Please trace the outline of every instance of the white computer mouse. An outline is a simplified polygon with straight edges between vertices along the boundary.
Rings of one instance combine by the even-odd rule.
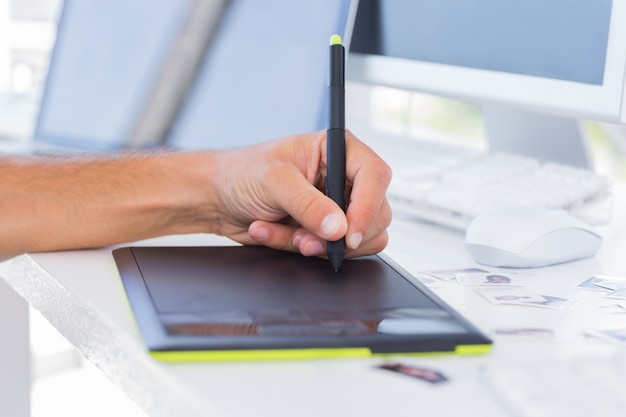
[[[594,256],[600,247],[603,238],[587,224],[564,211],[530,207],[509,207],[482,214],[473,219],[466,230],[465,243],[468,251],[477,262],[490,266],[524,268],[545,266],[567,262]]]

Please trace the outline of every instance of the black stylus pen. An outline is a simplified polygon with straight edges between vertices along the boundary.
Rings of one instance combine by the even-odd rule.
[[[342,44],[341,36],[334,34],[330,40],[330,71],[329,94],[329,119],[327,131],[327,176],[326,181],[327,195],[341,207],[344,212],[346,211],[345,194],[346,167],[345,132],[345,50]],[[333,268],[337,271],[343,262],[346,251],[345,239],[343,236],[339,241],[327,241],[327,254]]]

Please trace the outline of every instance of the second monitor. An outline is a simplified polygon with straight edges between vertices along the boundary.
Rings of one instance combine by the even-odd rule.
[[[436,94],[478,103],[483,109],[490,148],[580,166],[587,166],[589,162],[579,125],[580,118],[622,123],[626,122],[626,0],[583,0],[572,2],[567,0],[510,2],[496,2],[489,0],[422,0],[411,2],[386,2],[375,0],[363,0],[359,4],[347,77],[356,81]]]
[[[355,0],[317,0],[293,2],[288,0],[255,1],[251,0],[222,0],[218,2],[188,0],[155,4],[149,0],[113,0],[105,2],[87,2],[65,0],[59,21],[58,31],[38,117],[34,141],[39,144],[98,151],[108,151],[129,146],[142,146],[143,137],[134,136],[144,124],[148,108],[165,96],[164,105],[177,100],[164,128],[148,134],[148,145],[163,144],[186,148],[221,148],[247,145],[272,138],[321,129],[325,126],[328,38],[335,32],[350,37],[356,4]],[[167,69],[174,75],[194,78],[185,92],[185,82],[178,84],[163,72]],[[159,96],[153,92],[164,79],[169,83],[170,95]],[[197,68],[184,62],[199,58]],[[162,122],[162,114],[157,113],[156,122]],[[201,13],[207,22],[198,21]],[[221,6],[208,9],[207,4]],[[214,31],[206,27],[214,24]]]

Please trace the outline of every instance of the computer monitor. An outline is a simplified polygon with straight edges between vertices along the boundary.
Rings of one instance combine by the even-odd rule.
[[[311,0],[295,2],[291,0],[221,0],[223,6],[214,32],[206,31],[209,38],[190,88],[182,94],[164,134],[156,143],[184,148],[222,148],[246,145],[281,136],[317,130],[325,127],[328,47],[330,36],[338,32],[349,42],[357,0]],[[172,70],[172,60],[190,58],[184,53],[173,53],[175,47],[188,48],[192,39],[180,40],[181,35],[189,36],[189,23],[197,24],[196,15],[202,5],[217,1],[183,0],[160,2],[145,0],[120,0],[94,1],[65,0],[59,22],[57,35],[35,131],[35,142],[65,147],[101,151],[144,145],[141,140],[132,143],[140,121],[155,98],[154,89],[165,79],[163,69]]]
[[[152,0],[119,0],[97,1],[65,0],[59,17],[57,33],[41,100],[33,139],[36,144],[72,149],[82,149],[92,151],[107,151],[124,147],[137,117],[140,113],[157,77],[170,45],[186,19],[186,13],[193,0],[181,0],[173,2],[160,2],[157,8]]]
[[[189,95],[166,140],[168,145],[185,148],[225,148],[252,144],[274,138],[323,129],[327,123],[328,47],[331,35],[335,33],[343,35],[345,45],[349,45],[356,9],[356,1],[342,0],[311,0],[307,1],[279,0],[266,1],[250,0],[238,0],[233,2],[226,11]]]
[[[526,0],[522,2],[483,0],[434,0],[390,1],[360,0],[347,69],[348,80],[418,91],[474,102],[482,107],[490,149],[503,150],[581,166],[589,166],[589,161],[579,123],[583,119],[622,123],[626,122],[626,0]]]

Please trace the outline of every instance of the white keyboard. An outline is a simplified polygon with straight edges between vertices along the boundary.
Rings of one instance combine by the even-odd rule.
[[[609,179],[587,170],[557,163],[545,163],[533,158],[503,153],[492,153],[416,140],[401,140],[395,139],[384,144],[375,142],[372,147],[393,167],[394,176],[388,192],[388,197],[395,211],[401,211],[415,217],[463,230],[474,217],[484,212],[506,206],[521,205],[563,209],[571,211],[592,202],[608,198],[610,187]]]

